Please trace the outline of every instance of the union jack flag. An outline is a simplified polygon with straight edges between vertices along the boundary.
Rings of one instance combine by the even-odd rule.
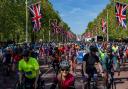
[[[52,30],[54,36],[56,34],[58,29],[57,20],[55,19],[51,20],[49,20],[49,24]]]
[[[105,34],[107,32],[107,28],[106,24],[107,24],[105,20],[103,18],[102,21],[102,30]]]
[[[39,31],[41,27],[41,23],[40,20],[42,17],[42,16],[40,12],[40,3],[35,3],[37,4],[33,4],[29,6],[30,14],[32,18],[31,21],[32,19],[33,31]]]
[[[59,26],[58,25],[57,34],[61,33],[62,28],[63,27]]]
[[[116,7],[115,12],[116,10],[116,17],[118,22],[122,27],[126,28],[127,27],[126,24],[126,11],[127,5],[119,3],[116,3],[115,9]]]

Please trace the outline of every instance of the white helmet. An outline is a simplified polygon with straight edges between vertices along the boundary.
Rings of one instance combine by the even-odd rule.
[[[70,68],[70,65],[68,61],[66,60],[62,60],[59,65],[60,65],[60,68]]]

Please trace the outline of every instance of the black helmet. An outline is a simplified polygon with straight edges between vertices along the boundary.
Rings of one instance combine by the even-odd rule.
[[[29,55],[29,50],[24,50],[22,54],[24,57],[28,57]]]
[[[91,52],[98,52],[98,48],[95,46],[91,45],[89,49],[90,49]]]

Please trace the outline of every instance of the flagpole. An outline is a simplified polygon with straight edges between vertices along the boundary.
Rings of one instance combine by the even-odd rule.
[[[107,43],[109,41],[109,37],[108,30],[108,8],[107,10]]]
[[[28,4],[27,0],[26,0],[25,5],[26,3],[26,42],[28,42],[28,13],[27,10],[28,12],[27,7],[27,2]]]

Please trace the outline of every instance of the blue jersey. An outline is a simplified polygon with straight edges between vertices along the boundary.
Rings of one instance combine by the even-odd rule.
[[[77,61],[81,63],[83,60],[83,58],[85,54],[83,51],[79,51],[77,54],[77,58],[76,56]]]

